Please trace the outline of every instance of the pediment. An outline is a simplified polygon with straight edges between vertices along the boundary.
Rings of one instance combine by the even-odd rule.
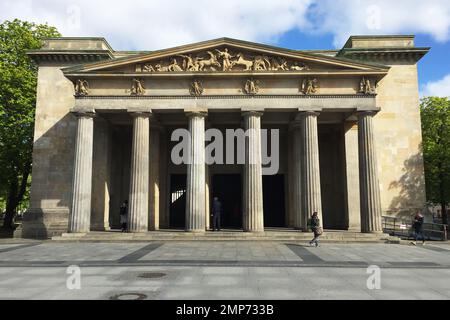
[[[292,50],[225,38],[193,44],[133,56],[89,64],[65,69],[65,73],[121,73],[158,74],[181,73],[233,73],[282,72],[309,73],[331,71],[386,72],[389,68],[384,66],[368,64],[350,60],[305,52]]]

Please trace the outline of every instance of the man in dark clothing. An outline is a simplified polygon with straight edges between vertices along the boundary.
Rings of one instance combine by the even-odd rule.
[[[219,197],[214,197],[212,205],[212,215],[211,215],[213,218],[213,231],[217,230],[220,231],[220,219],[222,207],[221,203],[218,198]]]
[[[125,200],[120,207],[120,217],[121,231],[124,232],[127,230],[128,211],[128,202],[129,201]]]
[[[416,215],[413,222],[413,226],[415,233],[415,241],[410,243],[417,246],[417,240],[419,239],[419,235],[420,236],[423,242],[423,246],[425,243],[425,239],[423,231],[424,216],[419,211]]]
[[[323,232],[321,227],[320,226],[320,220],[317,212],[314,212],[308,222],[309,228],[313,231],[314,235],[314,238],[309,242],[310,246],[315,245],[317,248],[319,245],[319,238],[322,234]]]

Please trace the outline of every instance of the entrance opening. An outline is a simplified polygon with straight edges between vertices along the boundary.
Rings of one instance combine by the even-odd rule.
[[[264,219],[264,227],[285,227],[285,190],[284,175],[268,175],[263,177],[263,197]]]
[[[221,226],[223,228],[242,229],[242,199],[241,174],[218,174],[212,176],[212,197],[218,197],[222,205]]]
[[[187,174],[172,174],[170,180],[170,227],[175,228],[184,229],[186,224],[185,222],[186,200],[186,184]]]
[[[345,157],[344,134],[342,125],[326,124],[321,124],[318,129],[319,135],[319,150],[320,168],[322,207],[323,223],[324,228],[334,230],[348,230],[348,219],[346,216],[346,192]]]

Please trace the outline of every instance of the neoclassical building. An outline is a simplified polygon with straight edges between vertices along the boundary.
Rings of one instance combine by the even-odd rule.
[[[119,207],[124,200],[129,200],[128,228],[133,234],[163,229],[180,229],[194,233],[210,231],[210,208],[212,197],[219,197],[223,205],[222,228],[260,233],[268,228],[287,228],[305,230],[308,216],[317,210],[325,229],[375,233],[382,232],[382,215],[407,215],[424,206],[425,196],[420,123],[417,63],[430,49],[415,47],[413,36],[353,36],[341,50],[299,51],[226,38],[218,39],[154,51],[140,52],[114,51],[104,38],[46,38],[41,49],[29,52],[29,56],[39,65],[30,210],[24,215],[21,233],[23,237],[43,238],[66,233],[83,234],[92,231],[107,231],[120,228]],[[229,160],[241,158],[246,161],[206,163],[205,149],[213,142],[207,134],[210,128],[226,135],[227,130],[249,129],[257,134],[244,136],[243,148],[223,150],[223,157]],[[188,163],[173,163],[173,149],[179,142],[173,134],[178,128],[188,130],[190,137],[187,153],[182,152]],[[278,164],[274,173],[264,175],[267,151],[278,154]],[[261,137],[264,131],[272,138],[266,146]]]

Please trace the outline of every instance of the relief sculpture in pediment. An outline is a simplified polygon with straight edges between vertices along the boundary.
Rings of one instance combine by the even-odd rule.
[[[214,71],[230,72],[231,71],[299,71],[310,70],[309,66],[299,61],[287,59],[283,57],[261,54],[257,54],[240,51],[233,51],[226,48],[221,49],[212,49],[204,52],[181,54],[166,58],[157,63],[149,62],[142,66],[141,72],[191,72]]]

